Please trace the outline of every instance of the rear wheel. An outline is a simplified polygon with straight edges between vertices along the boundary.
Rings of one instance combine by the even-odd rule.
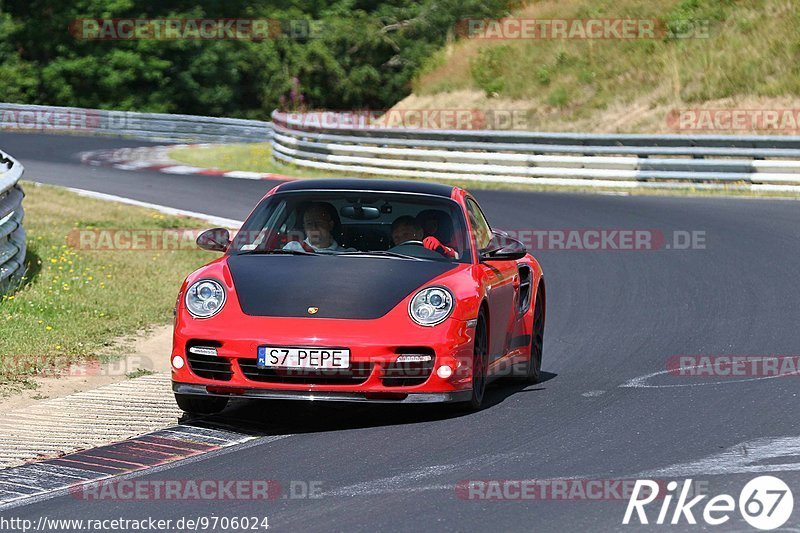
[[[469,409],[474,410],[479,410],[482,405],[486,388],[488,359],[488,337],[487,324],[485,316],[482,310],[478,317],[475,332],[474,348],[472,370],[472,394],[468,404]]]
[[[188,414],[195,415],[207,415],[219,413],[228,405],[228,398],[223,397],[203,396],[180,394],[175,394],[175,398],[179,408]]]
[[[533,326],[531,344],[531,351],[524,380],[530,383],[538,383],[541,379],[541,370],[543,351],[543,339],[545,323],[544,303],[542,297],[541,288],[537,292],[535,301]]]

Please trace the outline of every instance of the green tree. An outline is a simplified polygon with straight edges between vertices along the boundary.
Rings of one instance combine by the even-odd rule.
[[[266,4],[249,0],[202,0],[191,2],[179,0],[0,0],[0,58],[5,80],[0,92],[1,100],[56,105],[265,118],[293,88],[302,93],[304,104],[318,108],[385,108],[408,94],[411,80],[426,58],[446,41],[458,19],[470,16],[485,17],[503,15],[509,7],[509,0],[432,0],[414,1],[336,0],[280,0]],[[90,40],[81,38],[82,18],[267,18],[283,21],[286,33],[264,41],[224,40]],[[297,30],[304,20],[313,31],[305,35]]]

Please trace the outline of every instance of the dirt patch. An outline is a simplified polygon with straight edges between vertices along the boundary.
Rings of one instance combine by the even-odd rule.
[[[116,382],[125,381],[137,376],[155,373],[162,374],[171,372],[169,360],[172,344],[172,325],[159,327],[131,338],[120,339],[117,344],[125,347],[125,355],[108,362],[92,360],[70,366],[56,376],[36,377],[30,379],[37,387],[18,392],[5,397],[0,397],[0,411],[6,412],[27,407],[43,400],[58,398],[93,389]]]

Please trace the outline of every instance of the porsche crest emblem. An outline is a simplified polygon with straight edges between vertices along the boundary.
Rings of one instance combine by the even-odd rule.
[[[312,307],[308,307],[307,311],[309,313],[307,314],[313,315],[317,313],[319,309],[318,307]]]

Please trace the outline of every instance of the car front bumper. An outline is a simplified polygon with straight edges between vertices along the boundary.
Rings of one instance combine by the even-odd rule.
[[[178,394],[250,399],[264,399],[287,400],[362,402],[381,403],[443,403],[462,402],[470,400],[472,393],[471,389],[437,393],[417,392],[361,392],[339,391],[314,391],[259,388],[244,388],[235,386],[229,387],[217,385],[211,386],[187,383],[173,382],[173,392]]]

